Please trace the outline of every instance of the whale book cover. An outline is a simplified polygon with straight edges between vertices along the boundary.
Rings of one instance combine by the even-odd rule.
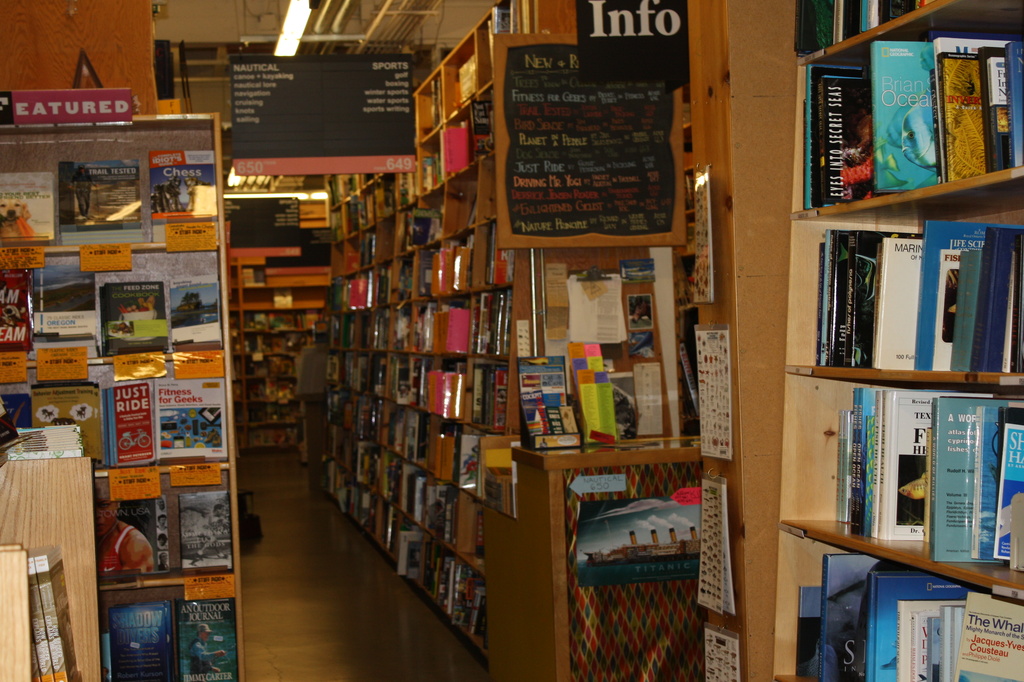
[[[870,76],[872,85],[875,187],[878,192],[887,192],[911,190],[936,184],[938,176],[933,107],[933,93],[930,83],[930,74],[934,66],[934,54],[930,43],[913,41],[876,41],[871,44]]]

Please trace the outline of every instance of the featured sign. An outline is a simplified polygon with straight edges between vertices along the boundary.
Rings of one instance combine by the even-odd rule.
[[[499,244],[500,248],[526,248],[552,246],[677,245],[686,241],[683,194],[681,97],[656,82],[587,83],[581,79],[579,51],[570,37],[530,35],[496,36],[496,125]]]
[[[231,62],[233,165],[237,175],[306,175],[348,173],[408,172],[415,169],[414,114],[412,99],[412,63],[410,55],[305,55],[281,58],[268,55],[232,55]],[[395,131],[408,131],[406,136]]]
[[[98,123],[131,123],[133,112],[131,90],[126,88],[102,89],[0,91],[0,126]]]
[[[577,32],[580,60],[580,75],[584,80],[603,81],[658,80],[680,85],[689,82],[689,56],[687,6],[687,0],[576,0]],[[626,54],[630,55],[629,60],[621,57]]]

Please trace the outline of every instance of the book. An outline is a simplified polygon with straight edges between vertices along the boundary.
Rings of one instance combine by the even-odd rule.
[[[138,500],[113,500],[97,499],[96,504],[96,527],[97,571],[100,577],[113,577],[129,574],[146,574],[167,572],[170,568],[167,508],[166,498],[162,497]]]
[[[987,224],[981,223],[926,220],[924,225],[921,264],[920,304],[917,320],[915,370],[948,370],[952,349],[952,343],[943,341],[943,324],[949,324],[946,318],[947,278],[952,279],[948,273],[958,261],[959,251],[981,248],[984,244]]]
[[[796,674],[800,676],[816,676],[818,672],[818,640],[821,633],[821,621],[822,587],[818,585],[799,587],[799,598],[796,651]]]
[[[67,259],[47,258],[44,267],[35,269],[33,287],[33,340],[35,346],[45,345],[52,346],[71,344],[86,346],[90,357],[96,357],[98,320],[96,305],[95,273],[81,271],[78,261]]]
[[[978,49],[978,57],[981,74],[981,94],[982,120],[985,150],[986,172],[998,171],[1009,167],[1009,116],[1007,104],[1006,69],[1006,47],[985,47]]]
[[[975,462],[976,440],[979,435],[976,425],[979,407],[1005,405],[1007,401],[984,398],[968,398],[956,396],[940,396],[933,399],[929,459],[929,504],[927,537],[932,561],[967,562],[973,561],[971,551],[977,467]]]
[[[32,271],[28,269],[0,269],[0,352],[29,351],[32,347],[32,331],[33,327],[32,306]]]
[[[1000,226],[987,226],[981,258],[978,291],[971,354],[971,371],[986,372],[1003,372],[1004,336],[1008,322],[1007,311],[1009,300],[1009,284],[1012,272],[1014,246],[1016,237],[1024,234],[1024,226]]]
[[[53,459],[85,456],[80,427],[76,424],[42,427],[18,427],[18,438],[0,446],[0,453],[9,460]]]
[[[31,550],[28,552],[29,609],[30,625],[32,637],[32,654],[33,682],[53,680],[53,671],[45,618],[38,586],[35,559]]]
[[[877,268],[878,278],[875,301],[874,345],[871,357],[872,366],[878,369],[903,370],[914,369],[921,269],[922,239],[886,237],[879,248]]]
[[[157,379],[156,384],[157,419],[159,426],[159,440],[158,461],[162,463],[179,462],[184,460],[207,461],[225,459],[227,455],[224,440],[223,414],[225,394],[223,379],[197,379],[177,380]]]
[[[876,41],[871,43],[870,62],[870,75],[872,86],[872,109],[875,189],[880,192],[903,191],[932,185],[937,182],[937,164],[931,89],[928,77],[935,63],[931,45],[927,42],[915,41]]]
[[[1007,96],[1009,127],[1010,167],[1016,167],[1024,165],[1024,43],[1019,38],[1006,42],[1006,64]]]
[[[140,166],[138,160],[98,160],[94,161],[60,161],[58,167],[58,206],[60,242],[64,245],[119,243],[135,243],[145,241],[141,220],[141,205]]]
[[[471,142],[471,130],[465,124],[443,129],[442,134],[442,153],[444,173],[448,175],[455,173],[467,167],[474,154]]]
[[[932,400],[942,394],[932,391],[885,389],[877,399],[880,411],[878,464],[874,472],[877,497],[879,501],[877,531],[872,534],[879,539],[924,541],[925,502],[929,494],[929,485],[927,473],[927,432],[931,425]]]
[[[44,621],[54,682],[68,682],[74,679],[78,673],[78,668],[71,626],[68,591],[66,583],[62,552],[60,546],[50,546],[28,550],[33,559],[35,573],[34,580]]]
[[[39,427],[50,426],[56,419],[69,419],[79,426],[86,455],[98,461],[102,461],[104,451],[101,400],[101,394],[98,384],[90,382],[48,382],[31,385],[32,419],[32,426]]]
[[[168,343],[168,324],[164,283],[160,281],[108,282],[100,286],[100,306],[103,354],[108,356],[126,353],[153,352],[166,352]]]
[[[824,296],[822,312],[823,318],[822,338],[824,343],[824,365],[829,366],[843,366],[845,362],[845,350],[847,329],[846,322],[849,305],[848,293],[850,261],[848,251],[850,230],[829,230],[826,234],[826,274],[828,278],[823,292]]]
[[[995,559],[1009,560],[1011,556],[1011,504],[1015,495],[1024,493],[1024,407],[1003,407],[999,413],[1003,431],[998,435],[1001,444],[998,493],[997,500],[995,544],[993,554]]]
[[[174,682],[174,661],[172,615],[171,603],[167,601],[153,601],[110,606],[107,613],[110,645],[110,682]]]
[[[0,246],[25,245],[43,245],[51,243],[55,237],[55,211],[56,201],[54,183],[54,174],[50,172],[31,172],[27,173],[0,173]]]
[[[1001,600],[987,594],[973,593],[967,595],[953,679],[966,682],[983,682],[1018,679],[1024,662],[1024,610],[1019,603]]]
[[[939,134],[943,144],[941,165],[943,182],[955,181],[985,173],[985,152],[981,102],[981,70],[977,55],[969,53],[941,53],[935,57],[936,63],[937,98],[941,103],[939,126],[944,133]]]
[[[956,305],[950,362],[950,371],[970,371],[972,350],[977,313],[977,303],[980,284],[982,250],[969,250],[960,252]]]
[[[176,351],[181,350],[216,349],[221,347],[220,289],[217,275],[213,274],[174,279],[170,282],[169,287],[171,343]]]
[[[228,490],[219,490],[185,493],[178,495],[181,563],[182,569],[209,568],[232,568],[232,541],[230,499]]]
[[[820,130],[822,202],[826,204],[859,200],[873,196],[873,155],[871,115],[871,90],[869,79],[825,76],[819,82]]]
[[[823,78],[859,78],[864,73],[861,68],[808,64],[805,70],[804,129],[804,209],[822,205],[821,190],[821,174],[817,172],[821,165],[821,136],[819,135],[821,110],[820,104],[820,83]]]
[[[877,264],[878,248],[886,237],[918,238],[915,234],[864,230],[855,230],[849,232],[847,249],[848,269],[847,275],[846,338],[843,354],[845,366],[862,367],[871,367],[873,359],[877,274]]]
[[[930,599],[899,599],[897,603],[897,646],[897,671],[896,680],[918,681],[928,679],[928,669],[931,651],[928,647],[929,626],[927,622],[931,619],[939,620],[942,606],[964,603],[959,599],[950,600]]]
[[[864,679],[865,669],[866,624],[861,616],[862,609],[866,609],[866,603],[862,603],[866,596],[868,574],[872,569],[890,566],[872,556],[855,553],[842,554],[825,554],[822,559],[821,612],[821,625],[818,656],[819,665],[818,680],[853,680]]]
[[[108,389],[103,389],[104,402],[103,415],[107,435],[105,442],[107,452],[106,463],[110,466],[144,466],[156,462],[156,451],[154,433],[152,386],[148,380],[137,382],[118,382]]]
[[[215,680],[238,681],[239,667],[237,644],[235,599],[231,598],[213,599],[175,599],[175,624],[177,643],[178,673],[180,682],[206,682]]]
[[[177,220],[204,217],[215,217],[218,213],[216,162],[215,152],[211,150],[176,150],[172,151],[150,151],[149,156],[149,206],[152,219]]]
[[[868,592],[866,666],[870,678],[877,682],[897,682],[898,603],[902,600],[941,600],[948,603],[963,599],[970,591],[966,587],[922,572],[909,570],[875,570],[868,574]]]
[[[797,3],[796,13],[795,50],[799,53],[816,51],[833,44],[834,7],[832,3],[820,0],[801,0]]]

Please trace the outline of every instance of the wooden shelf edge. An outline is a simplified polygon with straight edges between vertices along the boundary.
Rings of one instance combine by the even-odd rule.
[[[229,461],[193,462],[181,462],[177,466],[188,464],[214,464],[219,465],[220,470],[224,471],[230,469],[231,465]],[[119,468],[107,468],[103,469],[96,469],[94,472],[94,478],[109,478],[109,471],[117,471]],[[171,464],[165,465],[157,465],[156,467],[160,474],[169,474],[172,467],[177,465]],[[148,467],[153,465],[142,465]]]
[[[902,382],[928,384],[949,384],[954,385],[975,384],[995,386],[1024,386],[1024,374],[980,372],[928,371],[906,370],[882,370],[866,368],[831,367],[804,365],[788,365],[784,368],[787,374],[851,381],[875,383],[886,382]]]

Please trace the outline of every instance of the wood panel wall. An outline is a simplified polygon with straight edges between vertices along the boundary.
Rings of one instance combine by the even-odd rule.
[[[0,87],[6,90],[65,89],[73,87],[80,51],[84,49],[103,86],[107,88],[130,88],[138,106],[137,114],[157,114],[156,89],[153,65],[154,33],[150,2],[137,0],[6,0],[2,3],[5,15],[3,57],[0,61]]]

